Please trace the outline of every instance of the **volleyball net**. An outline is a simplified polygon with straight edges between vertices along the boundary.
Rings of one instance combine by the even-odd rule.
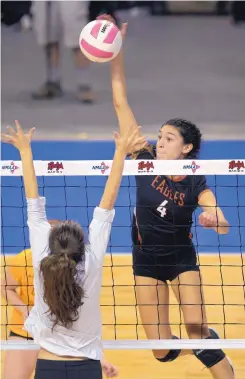
[[[220,348],[245,349],[245,159],[241,160],[198,160],[158,161],[144,160],[126,161],[121,185],[115,208],[116,214],[104,264],[101,303],[104,347],[111,350],[136,349],[215,349]],[[144,329],[139,313],[136,294],[136,284],[132,268],[132,253],[131,228],[136,200],[135,175],[168,175],[205,175],[209,186],[216,196],[218,203],[230,224],[230,232],[226,235],[219,235],[213,231],[203,229],[197,221],[201,210],[197,209],[193,215],[192,233],[202,277],[206,311],[209,327],[215,328],[220,336],[220,340],[189,340],[187,336],[181,306],[171,292],[169,300],[170,324],[173,334],[179,336],[181,340],[156,340],[146,340]],[[112,163],[112,161],[34,161],[35,169],[38,178],[39,194],[47,199],[47,219],[60,220],[71,219],[80,223],[86,234],[95,207],[99,204]],[[9,259],[29,247],[29,241],[26,214],[26,205],[22,174],[22,165],[20,161],[1,161],[2,194],[1,215],[2,225],[2,275],[5,275],[9,265]],[[7,341],[10,331],[13,327],[12,311],[13,307],[2,299],[1,304],[1,349],[39,349],[32,341]],[[156,322],[156,328],[161,324],[161,298],[155,306],[160,317]],[[28,275],[27,262],[23,275]],[[26,279],[26,286],[33,286]]]

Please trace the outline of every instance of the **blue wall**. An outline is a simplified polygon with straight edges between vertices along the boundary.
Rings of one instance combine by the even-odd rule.
[[[245,250],[245,176],[207,176],[208,183],[216,194],[218,201],[231,225],[230,233],[225,236],[219,236],[214,232],[205,230],[195,224],[195,220],[200,212],[199,209],[194,217],[193,235],[199,251],[206,252],[240,252]],[[47,214],[50,219],[75,219],[84,227],[86,231],[92,216],[93,209],[99,202],[104,186],[106,178],[98,177],[39,177],[40,194],[47,196]],[[29,245],[28,232],[26,226],[26,213],[22,179],[18,177],[2,177],[2,253],[16,253]],[[101,160],[112,159],[114,148],[114,143],[110,141],[76,142],[45,142],[33,142],[34,160],[41,160]],[[119,196],[116,205],[116,216],[112,232],[109,251],[118,252],[131,252],[130,226],[133,208],[135,204],[135,183],[133,177],[124,177],[122,183]],[[206,141],[202,148],[201,159],[245,159],[245,141]],[[2,145],[2,160],[20,160],[18,152],[12,146]]]

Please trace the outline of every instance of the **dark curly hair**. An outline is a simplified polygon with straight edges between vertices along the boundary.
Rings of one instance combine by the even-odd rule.
[[[193,123],[184,119],[180,118],[172,118],[174,119],[170,119],[163,125],[169,125],[173,126],[179,130],[179,132],[183,138],[184,142],[184,144],[191,144],[193,145],[193,149],[189,152],[185,158],[187,159],[198,158],[200,150],[202,138],[202,135],[200,131],[197,126]]]

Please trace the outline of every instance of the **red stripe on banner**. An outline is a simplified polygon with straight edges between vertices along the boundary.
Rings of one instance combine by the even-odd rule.
[[[105,43],[112,44],[114,41],[119,31],[114,25],[110,30],[103,42]]]
[[[107,52],[99,49],[91,45],[83,39],[81,41],[81,47],[85,50],[91,55],[95,57],[102,58],[111,58],[113,56],[113,52]]]
[[[102,26],[102,22],[97,22],[93,27],[91,30],[90,34],[96,39],[97,39],[101,26]]]

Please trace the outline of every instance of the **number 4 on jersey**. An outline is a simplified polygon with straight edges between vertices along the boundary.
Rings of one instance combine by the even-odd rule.
[[[167,211],[166,206],[168,202],[169,201],[165,200],[158,206],[157,210],[160,214],[161,217],[164,217],[165,216]]]

